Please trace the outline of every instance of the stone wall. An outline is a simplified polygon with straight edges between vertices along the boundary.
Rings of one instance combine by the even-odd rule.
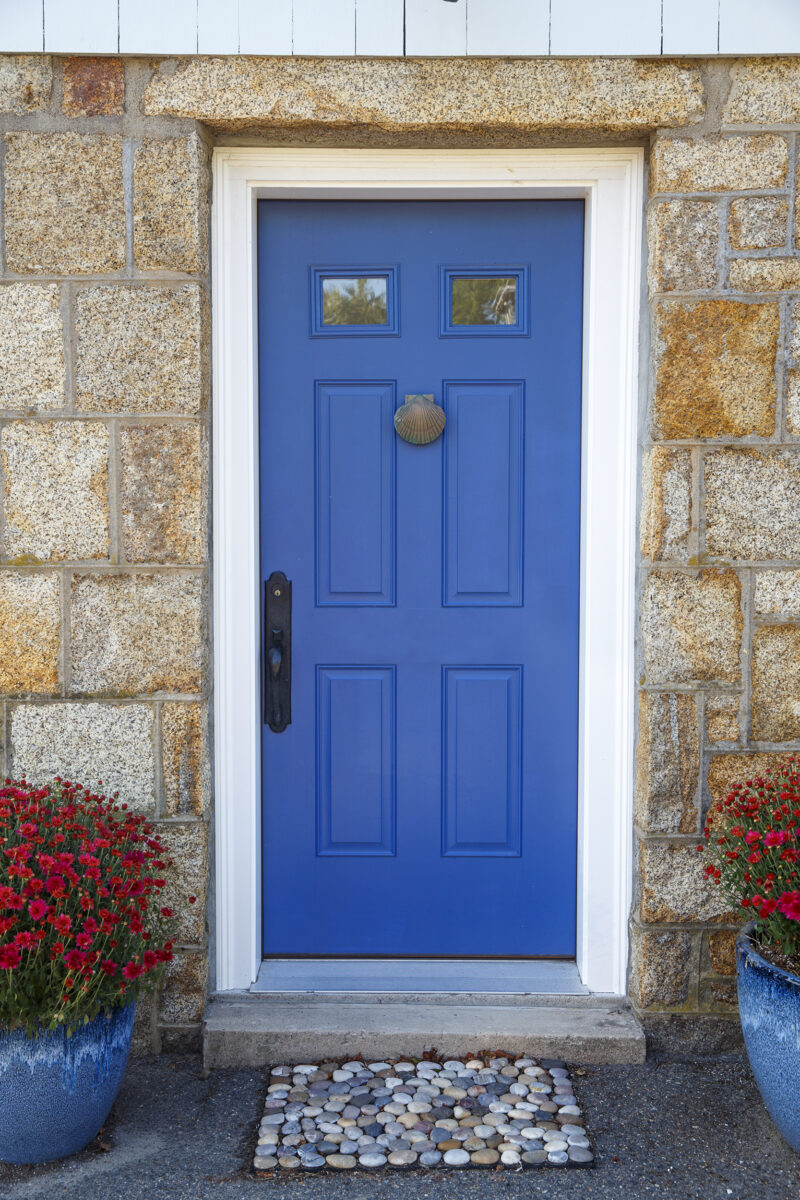
[[[632,998],[657,1038],[679,1023],[666,1014],[723,1016],[735,1010],[734,913],[725,912],[717,892],[704,883],[697,835],[710,799],[800,747],[800,380],[800,214],[794,209],[797,185],[798,67],[793,61],[751,61],[716,66],[708,113],[702,131],[658,131],[651,146],[648,222],[652,371],[643,459],[641,611],[642,648],[636,805],[638,896],[633,921]]]
[[[208,238],[209,148],[192,121],[142,120],[134,92],[138,75],[119,60],[0,58],[0,98],[3,234],[0,261],[0,711],[5,773],[37,780],[58,773],[82,781],[98,780],[156,819],[179,861],[180,949],[157,1004],[144,1005],[137,1024],[139,1045],[179,1044],[196,1037],[207,987],[207,895],[210,800],[207,723],[208,669]]]
[[[800,745],[800,278],[795,207],[800,68],[794,60],[685,62],[618,60],[339,60],[199,58],[160,62],[0,57],[0,111],[3,235],[0,262],[0,681],[7,772],[101,776],[163,823],[183,863],[181,888],[199,897],[184,913],[180,955],[147,1028],[170,1045],[196,1031],[207,983],[208,769],[207,427],[208,423],[208,156],[212,139],[368,145],[542,145],[633,141],[651,148],[647,216],[649,304],[642,324],[652,368],[642,404],[639,702],[635,831],[637,858],[630,993],[656,1040],[689,1015],[694,1044],[709,1046],[734,1015],[732,940],[735,920],[704,880],[696,847],[709,797]]]

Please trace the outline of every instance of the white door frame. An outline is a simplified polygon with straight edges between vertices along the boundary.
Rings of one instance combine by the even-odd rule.
[[[213,655],[215,782],[216,991],[247,989],[256,978],[261,961],[261,725],[259,669],[258,412],[256,298],[256,200],[263,197],[368,198],[522,198],[583,197],[586,201],[586,231],[583,384],[577,964],[584,984],[595,993],[625,994],[631,893],[634,714],[634,595],[638,329],[644,152],[638,148],[556,150],[387,150],[251,148],[216,148],[213,167]]]

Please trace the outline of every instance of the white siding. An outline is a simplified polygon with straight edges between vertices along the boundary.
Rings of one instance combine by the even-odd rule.
[[[0,0],[0,49],[5,52],[41,52],[44,47],[43,16],[43,0]]]
[[[306,0],[293,0],[293,54],[298,55],[327,55],[346,56],[355,54],[355,0]]]
[[[118,48],[118,23],[117,0],[81,0],[81,19],[76,24],[73,4],[66,0],[44,0],[44,35],[47,48],[56,53],[63,51],[104,55],[116,53]]]
[[[553,55],[659,55],[661,50],[661,0],[604,0],[600,3],[589,3],[585,0],[554,0],[551,12],[550,50]]]
[[[718,50],[719,16],[717,3],[700,3],[696,0],[663,0],[663,34],[662,51],[664,55],[679,54],[691,54],[714,55]]]
[[[238,28],[240,52],[257,55],[290,55],[292,51],[292,0],[238,0],[239,18]]]
[[[200,54],[208,53],[229,55],[239,53],[239,23],[238,0],[197,0],[197,49]]]
[[[779,52],[781,48],[788,53],[797,53],[800,42],[800,3],[796,0],[771,0],[767,3],[759,3],[755,0],[720,0],[720,54],[766,54]]]
[[[387,0],[356,0],[356,54],[368,56],[402,56],[404,52],[404,14],[402,4],[387,2]]]
[[[410,56],[462,56],[466,54],[466,32],[467,0],[405,0],[406,54]]]
[[[0,52],[111,53],[169,55],[190,54],[297,54],[401,56],[522,55],[627,55],[800,54],[800,0],[0,0]]]
[[[122,54],[148,54],[169,55],[192,54],[197,53],[197,0],[119,0],[119,49]],[[81,9],[84,0],[69,0],[77,10]]]
[[[547,55],[549,51],[550,19],[550,0],[467,0],[467,53],[471,55],[499,55],[538,56]]]

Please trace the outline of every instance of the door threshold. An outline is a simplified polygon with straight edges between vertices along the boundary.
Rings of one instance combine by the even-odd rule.
[[[585,996],[590,994],[581,980],[575,962],[562,960],[352,959],[288,959],[272,958],[263,962],[250,992],[275,994],[305,992],[385,995],[410,994],[463,994],[535,996]]]

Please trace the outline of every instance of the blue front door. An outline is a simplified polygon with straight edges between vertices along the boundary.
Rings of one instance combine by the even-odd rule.
[[[263,925],[266,956],[575,956],[583,203],[579,201],[260,201],[258,219],[262,581],[282,570],[293,586],[291,723],[282,733],[263,726]],[[410,444],[396,433],[392,417],[408,395],[431,395],[447,416],[443,434],[430,444]]]

